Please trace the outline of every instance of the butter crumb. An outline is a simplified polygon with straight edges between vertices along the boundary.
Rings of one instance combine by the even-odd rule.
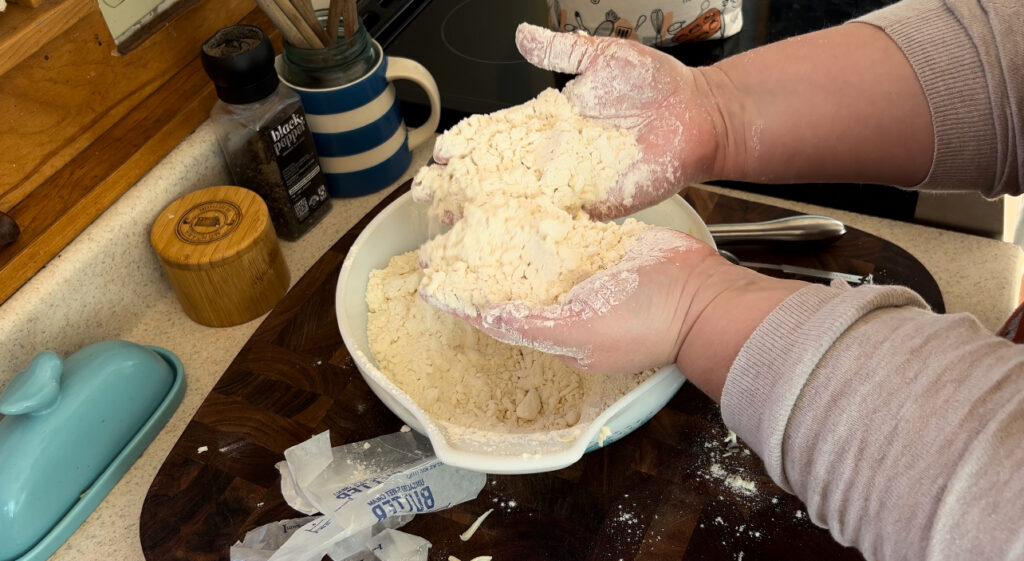
[[[492,513],[494,509],[493,508],[488,510],[478,517],[468,529],[460,535],[460,539],[465,542],[469,540],[475,533],[484,520]]]

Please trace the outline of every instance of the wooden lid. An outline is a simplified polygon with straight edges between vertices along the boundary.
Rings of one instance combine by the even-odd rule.
[[[171,203],[156,219],[152,227],[150,239],[153,248],[163,262],[182,268],[206,268],[213,264],[222,264],[253,248],[257,240],[266,235],[266,230],[272,227],[265,202],[255,192],[236,186],[215,186],[189,193]]]

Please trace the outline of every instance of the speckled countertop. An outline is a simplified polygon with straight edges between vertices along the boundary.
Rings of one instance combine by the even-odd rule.
[[[183,314],[148,244],[148,233],[154,217],[169,203],[186,192],[207,186],[230,183],[228,171],[220,156],[209,124],[199,128],[0,308],[0,388],[5,385],[38,352],[50,348],[65,357],[87,344],[106,339],[121,339],[168,348],[184,362],[187,384],[186,394],[176,413],[148,449],[80,528],[51,558],[60,560],[137,561],[144,559],[139,538],[139,516],[146,492],[161,463],[209,391],[263,318],[230,328],[206,328],[191,321]],[[1024,255],[1016,246],[994,240],[714,187],[708,189],[804,212],[830,215],[860,229],[892,241],[917,257],[939,282],[948,312],[971,312],[989,329],[996,329],[1014,307],[1018,296]],[[346,231],[398,184],[378,193],[354,199],[337,199],[326,218],[297,243],[280,242],[294,282]],[[414,150],[413,163],[402,182],[430,159],[430,145]]]

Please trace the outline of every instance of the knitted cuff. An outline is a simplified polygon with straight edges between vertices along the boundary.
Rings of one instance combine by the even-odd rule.
[[[927,304],[914,292],[903,287],[869,286],[851,289],[844,282],[836,281],[831,287],[811,285],[802,289],[786,300],[762,322],[742,348],[728,374],[722,396],[721,409],[725,423],[763,459],[769,474],[782,489],[792,492],[784,472],[782,454],[784,437],[790,415],[805,384],[824,354],[847,329],[867,313],[880,308],[902,306],[914,306],[928,309]]]
[[[933,163],[927,178],[913,189],[944,190],[977,190],[988,196],[995,196],[998,155],[996,145],[997,133],[985,72],[978,49],[962,24],[941,0],[905,0],[852,21],[875,25],[887,33],[902,50],[918,77],[930,107],[935,143]]]

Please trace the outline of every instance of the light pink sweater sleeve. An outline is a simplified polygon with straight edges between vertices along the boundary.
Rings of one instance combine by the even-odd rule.
[[[918,296],[904,288],[812,285],[791,296],[762,323],[742,349],[729,372],[722,397],[722,413],[727,425],[760,455],[777,484],[804,499],[813,522],[827,527],[840,543],[856,546],[871,560],[1024,560],[1024,348],[989,333],[970,316],[932,314]],[[934,165],[920,189],[977,190],[988,196],[1021,193],[1024,138],[1024,3],[1017,0],[907,0],[859,19],[883,28],[903,50],[920,80],[928,100],[935,132]]]
[[[967,314],[941,315],[932,313],[914,293],[901,287],[827,287],[814,284],[799,291],[776,309],[746,343],[727,377],[721,408],[726,424],[761,456],[773,480],[805,501],[811,520],[828,528],[840,544],[857,546],[869,560],[1024,560],[1024,348],[991,334]]]
[[[905,0],[855,20],[879,26],[900,46],[919,78],[930,107],[935,137],[933,165],[928,176],[916,189],[941,190],[976,190],[989,197],[1020,194],[1024,188],[1024,22],[1024,2],[1012,0]]]

